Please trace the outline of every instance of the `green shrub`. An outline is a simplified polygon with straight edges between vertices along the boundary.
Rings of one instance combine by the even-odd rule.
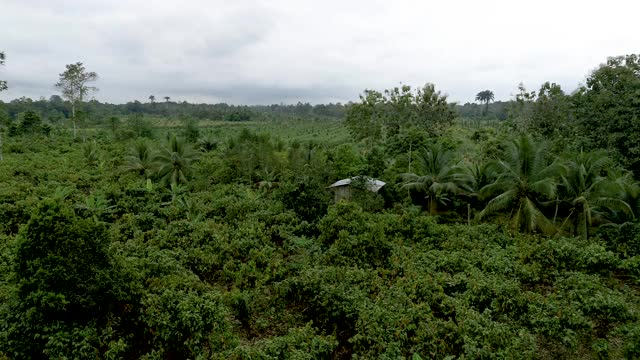
[[[227,311],[217,295],[211,292],[200,292],[167,288],[147,294],[142,300],[143,309],[141,318],[152,337],[151,340],[153,345],[149,355],[162,358],[173,357],[195,357],[210,356],[213,351],[221,351],[233,344],[234,339],[228,332]]]
[[[329,262],[338,265],[365,265],[376,267],[386,265],[393,245],[387,240],[383,222],[377,221],[378,216],[365,213],[358,205],[348,202],[341,202],[329,208],[329,212],[320,222],[318,226],[320,232],[319,241],[330,246],[326,254]]]
[[[602,226],[598,231],[597,236],[604,241],[608,248],[624,257],[632,257],[640,254],[640,225],[633,223],[624,223],[623,225],[617,226],[613,224],[606,226]]]
[[[38,357],[44,352],[53,357],[95,353],[97,349],[96,321],[103,321],[116,305],[119,298],[119,271],[115,266],[107,251],[107,240],[104,226],[91,219],[80,219],[68,208],[53,200],[44,200],[19,234],[14,268],[17,291],[14,299],[9,303],[5,320],[7,325],[6,342],[2,347],[11,355],[17,357]]]
[[[251,346],[242,346],[236,349],[231,357],[233,359],[288,359],[303,360],[330,359],[334,358],[333,353],[337,346],[337,342],[333,336],[326,336],[317,334],[317,330],[312,327],[312,323],[308,323],[303,327],[289,329],[286,335],[273,337],[259,341]]]

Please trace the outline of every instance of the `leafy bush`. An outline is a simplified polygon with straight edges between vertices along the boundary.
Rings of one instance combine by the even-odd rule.
[[[52,357],[94,353],[97,349],[96,321],[102,322],[118,303],[119,295],[118,272],[108,254],[105,227],[91,219],[80,219],[68,208],[53,200],[44,200],[20,233],[18,238],[14,270],[17,290],[4,315],[7,323],[6,343],[2,347],[10,354],[17,357],[37,357],[44,352]]]
[[[632,257],[640,254],[640,227],[638,224],[630,223],[625,223],[619,226],[612,225],[600,228],[597,236],[604,241],[608,248],[614,251],[624,257]]]
[[[228,332],[227,311],[217,295],[211,292],[199,292],[169,288],[150,293],[142,300],[143,311],[141,319],[148,328],[153,346],[147,356],[154,358],[181,357],[185,356],[194,357],[210,356],[213,351],[220,351],[233,344],[234,339]]]
[[[231,357],[233,359],[261,358],[270,359],[297,359],[295,360],[331,359],[333,352],[337,345],[336,339],[332,336],[325,336],[317,334],[317,330],[312,327],[312,323],[308,323],[303,327],[289,329],[286,335],[273,337],[259,341],[255,344],[250,346],[242,346],[236,349]]]
[[[330,246],[326,254],[328,261],[335,264],[348,265],[368,265],[374,267],[385,266],[392,247],[385,234],[384,224],[376,221],[376,217],[364,212],[357,204],[341,202],[329,208],[329,212],[320,222],[318,226],[320,233],[318,240],[325,244]]]

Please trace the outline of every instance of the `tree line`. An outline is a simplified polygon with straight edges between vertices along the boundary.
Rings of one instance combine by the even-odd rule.
[[[42,98],[35,100],[24,97],[5,103],[0,102],[0,122],[7,126],[12,122],[19,122],[22,114],[28,111],[34,111],[43,119],[51,124],[59,124],[68,119],[71,123],[75,134],[78,122],[104,123],[112,117],[141,115],[150,116],[232,121],[245,121],[266,120],[274,117],[283,118],[330,119],[343,117],[345,110],[345,105],[338,103],[312,105],[300,102],[292,105],[281,104],[248,106],[244,105],[230,105],[225,103],[213,104],[193,104],[185,101],[179,102],[171,101],[171,96],[164,96],[164,103],[157,103],[155,95],[149,95],[149,102],[143,103],[137,100],[121,104],[102,103],[94,99],[87,101],[87,97],[99,88],[90,85],[98,79],[98,73],[87,71],[82,62],[66,65],[66,70],[60,74],[59,79],[55,86],[63,96],[53,95],[48,99]],[[0,91],[8,88],[4,80],[0,85]],[[4,65],[4,52],[0,60]]]

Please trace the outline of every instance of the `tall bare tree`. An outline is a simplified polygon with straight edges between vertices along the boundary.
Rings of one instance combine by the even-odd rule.
[[[7,83],[6,81],[0,80],[0,91],[6,90],[8,88]],[[4,65],[5,61],[5,54],[4,52],[0,52],[0,65]]]
[[[97,80],[98,76],[96,72],[87,72],[82,62],[76,62],[78,63],[66,65],[66,71],[60,74],[59,82],[54,85],[61,91],[63,97],[70,102],[73,127],[74,133],[74,137],[76,137],[76,121],[77,123],[76,110],[78,104],[82,102],[87,95],[98,90],[98,87],[89,86],[88,84]]]
[[[0,91],[6,90],[8,88],[7,83],[6,81],[0,80]],[[4,160],[3,159],[2,148],[2,135],[0,132],[0,161]],[[4,65],[5,60],[5,56],[4,52],[0,52],[0,65]]]

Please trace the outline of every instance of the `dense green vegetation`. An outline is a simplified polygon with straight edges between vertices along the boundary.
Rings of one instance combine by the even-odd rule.
[[[70,113],[70,103],[57,98],[32,102],[24,99],[1,105],[0,218],[0,358],[213,358],[226,359],[409,358],[632,359],[640,357],[640,188],[637,181],[637,135],[640,80],[637,56],[613,58],[590,74],[586,85],[570,96],[550,82],[534,93],[524,89],[505,107],[505,120],[492,113],[493,92],[484,90],[478,94],[480,115],[470,120],[430,83],[417,90],[407,87],[365,92],[358,103],[343,105],[252,107],[155,103],[155,96],[137,112],[129,112],[127,106],[78,101],[77,120]],[[378,194],[355,182],[353,197],[335,204],[327,186],[340,179],[362,175],[387,182]],[[210,115],[219,108],[228,109],[239,118]]]

